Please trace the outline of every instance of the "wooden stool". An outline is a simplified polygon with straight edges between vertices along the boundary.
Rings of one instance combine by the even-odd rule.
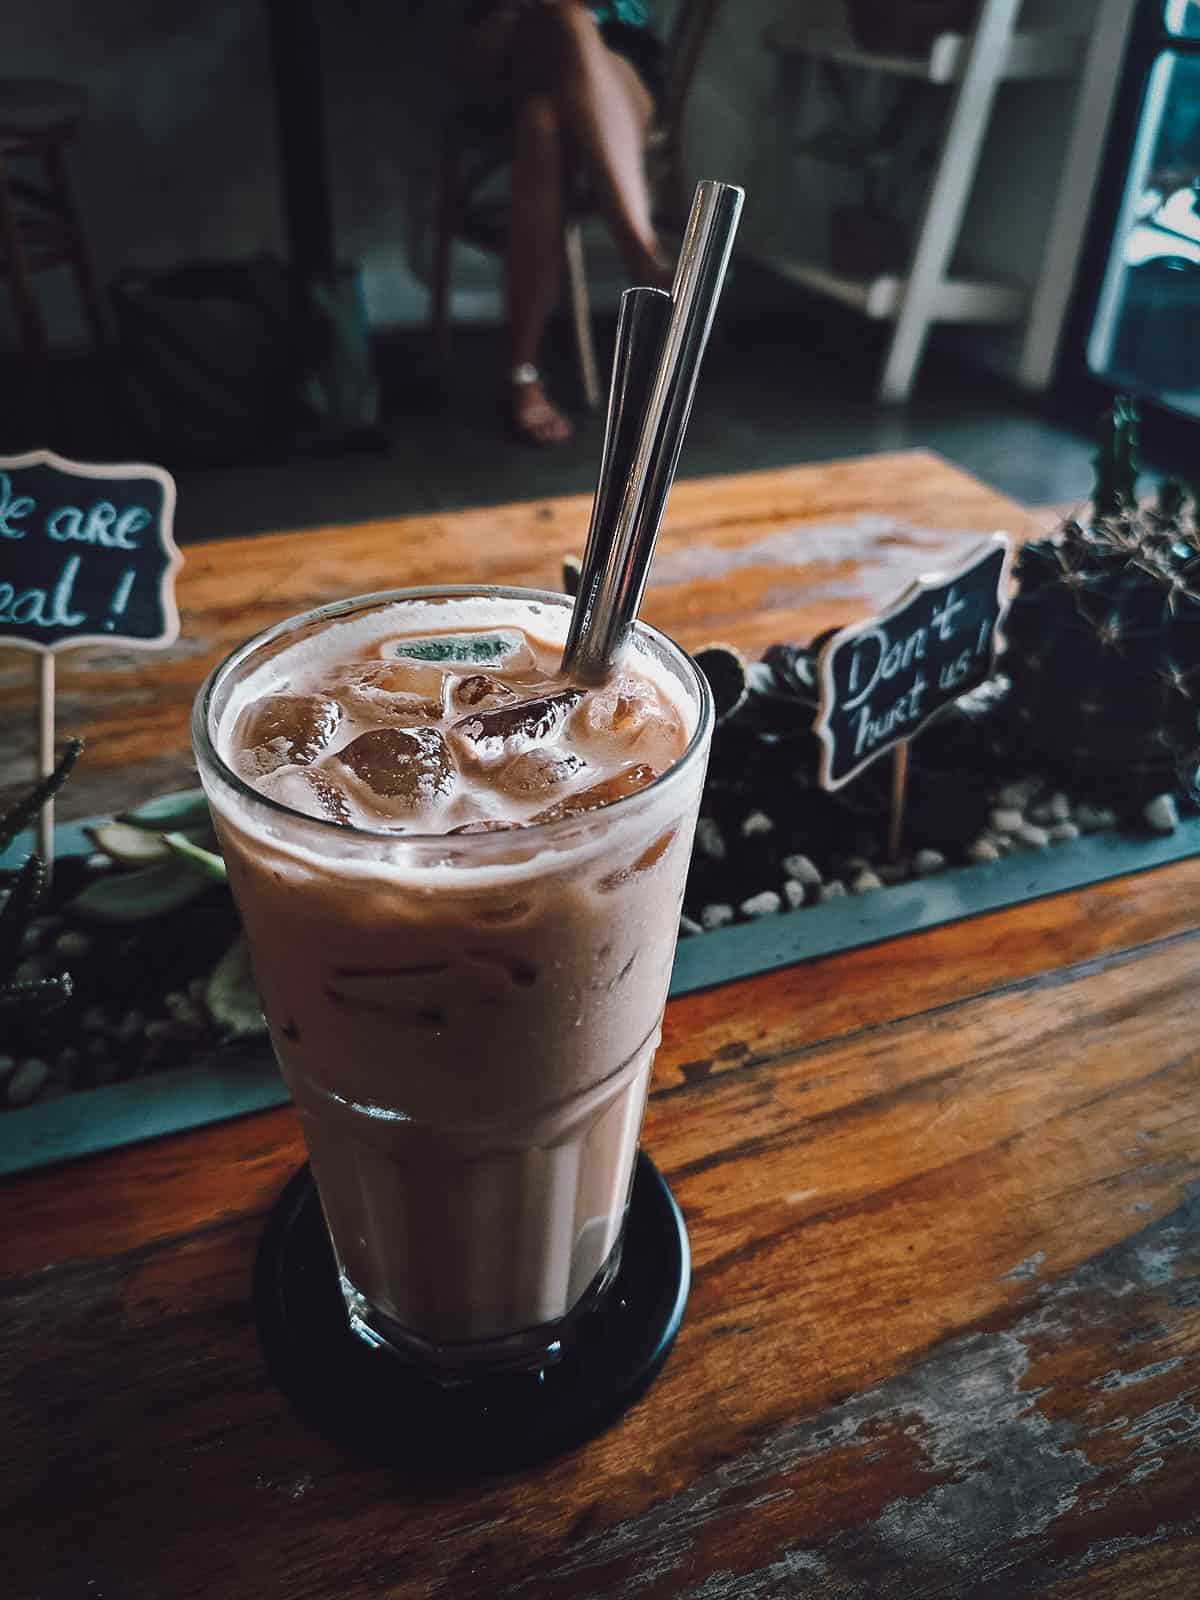
[[[8,278],[22,347],[37,383],[44,389],[48,382],[49,346],[44,320],[33,289],[33,274],[63,264],[74,274],[88,328],[98,350],[107,343],[104,308],[65,160],[65,146],[75,138],[87,102],[83,92],[71,86],[49,81],[0,79],[0,276]],[[41,185],[12,173],[12,160],[30,159],[41,164]]]

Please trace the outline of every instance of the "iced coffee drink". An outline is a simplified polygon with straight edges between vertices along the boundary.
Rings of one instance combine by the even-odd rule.
[[[708,692],[691,661],[660,635],[642,627],[610,682],[585,690],[558,671],[570,610],[563,597],[522,591],[441,591],[370,597],[314,612],[253,639],[212,675],[195,708],[196,747],[275,1049],[300,1113],[353,1327],[367,1340],[388,1345],[446,1375],[551,1360],[572,1317],[600,1296],[616,1271],[649,1074],[659,1034],[712,722]]]

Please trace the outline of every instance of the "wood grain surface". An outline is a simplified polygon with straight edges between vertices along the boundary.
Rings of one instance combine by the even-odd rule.
[[[182,625],[179,643],[162,653],[85,647],[58,655],[58,731],[87,739],[85,763],[58,801],[60,819],[117,809],[146,793],[195,782],[186,729],[192,699],[209,669],[251,634],[287,616],[336,599],[401,586],[462,582],[517,583],[559,589],[562,554],[582,551],[590,508],[588,497],[574,497],[188,546],[177,586]],[[813,467],[682,482],[674,488],[643,614],[691,649],[720,637],[756,653],[778,639],[801,640],[887,600],[912,577],[1000,526],[1019,535],[1048,524],[923,451]],[[35,657],[0,646],[0,807],[33,772],[35,748]]]
[[[4,1182],[0,1255],[0,1441],[7,1540],[4,1591],[27,1597],[284,1597],[299,1600],[392,1596],[781,1600],[785,1597],[1182,1597],[1200,1592],[1200,1089],[1193,1008],[1200,963],[1200,863],[1188,862],[680,999],[669,1006],[644,1139],[675,1190],[691,1231],[695,1276],[685,1324],[662,1376],[611,1431],[560,1460],[521,1474],[464,1484],[367,1467],[307,1429],[270,1386],[256,1343],[247,1287],[264,1214],[304,1153],[294,1114],[280,1110]],[[650,615],[692,645],[720,636],[756,646],[844,619],[886,598],[938,552],[920,530],[964,538],[1000,525],[1027,532],[1022,513],[932,458],[916,455],[679,486]],[[349,590],[474,575],[553,584],[560,549],[578,547],[587,506],[569,501],[214,546],[193,551],[181,585],[186,642],[154,671],[125,661],[62,663],[95,758],[78,778],[77,812],[131,792],[123,762],[183,782],[185,706],[209,660],[276,616]],[[5,741],[23,688],[5,685]],[[806,538],[827,555],[801,562]]]

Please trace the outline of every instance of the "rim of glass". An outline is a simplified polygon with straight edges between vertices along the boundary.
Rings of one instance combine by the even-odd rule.
[[[407,833],[338,822],[297,810],[253,787],[224,760],[210,734],[212,700],[225,677],[253,654],[305,624],[321,622],[376,605],[433,599],[480,597],[536,601],[562,609],[571,606],[571,598],[560,592],[515,586],[467,584],[401,588],[358,595],[290,616],[250,637],[221,660],[207,675],[193,702],[191,721],[192,743],[203,765],[241,798],[277,814],[326,831],[329,839],[349,836],[399,845],[443,843],[452,836],[456,847],[486,853],[514,847],[507,832],[451,836],[444,833]],[[643,788],[596,809],[600,812],[616,813],[651,794],[663,793],[689,769],[706,745],[716,711],[707,678],[687,651],[655,627],[638,619],[634,630],[660,645],[682,662],[698,690],[699,710],[695,727],[679,759]],[[517,831],[547,840],[577,829],[593,812],[525,825]]]

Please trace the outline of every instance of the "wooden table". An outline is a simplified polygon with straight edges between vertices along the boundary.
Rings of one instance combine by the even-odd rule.
[[[1194,1017],[1200,954],[1200,861],[1187,863],[688,997],[670,1005],[644,1133],[691,1228],[695,1276],[683,1332],[660,1380],[613,1430],[566,1458],[524,1474],[465,1487],[368,1468],[307,1430],[272,1389],[259,1356],[247,1292],[265,1212],[304,1153],[291,1110],[261,1115],[7,1182],[3,1187],[0,1444],[8,1512],[4,1589],[17,1597],[176,1597],[540,1596],[853,1597],[1186,1596],[1200,1592],[1200,1096]],[[193,548],[180,584],[185,642],[164,659],[65,658],[60,726],[93,739],[67,805],[79,813],[185,777],[185,705],[211,659],[266,621],[334,595],[394,583],[470,577],[554,583],[560,551],[580,546],[587,505],[569,500]],[[920,454],[679,485],[647,613],[691,645],[722,637],[756,648],[860,613],[932,556],[918,529],[1029,531],[1025,514],[935,459]],[[9,672],[0,702],[10,752],[26,691],[23,673]]]

